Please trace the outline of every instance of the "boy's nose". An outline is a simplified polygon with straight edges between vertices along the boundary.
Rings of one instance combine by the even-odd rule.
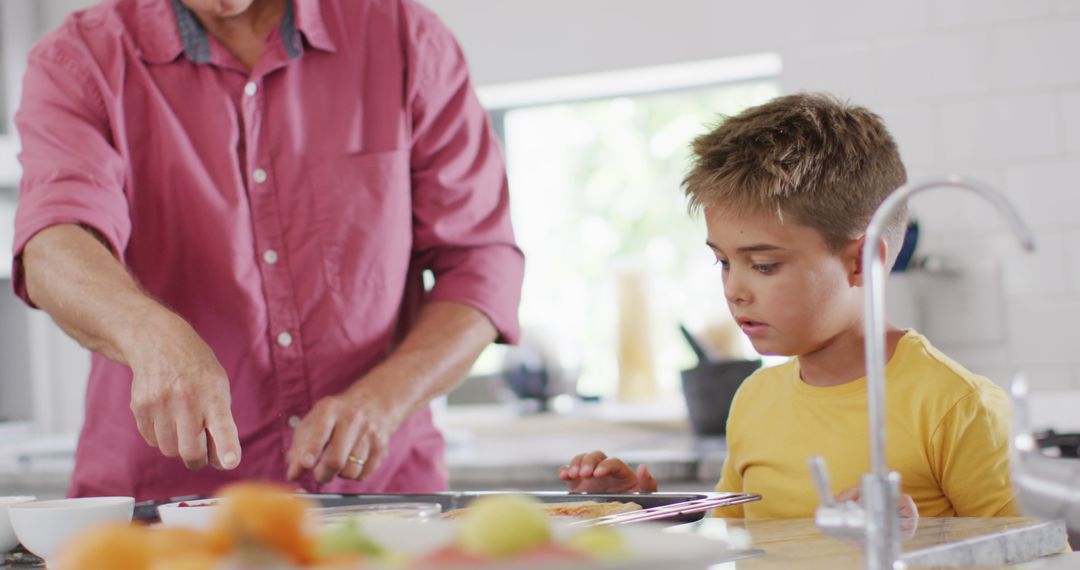
[[[727,301],[731,304],[736,305],[744,305],[748,303],[751,298],[749,290],[742,284],[740,280],[730,274],[724,284],[724,290]]]

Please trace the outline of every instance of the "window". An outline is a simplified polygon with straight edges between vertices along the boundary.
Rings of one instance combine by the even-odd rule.
[[[779,95],[778,60],[766,56],[767,64],[731,75],[745,61],[707,62],[722,75],[719,82],[662,68],[637,72],[638,83],[624,73],[592,79],[593,91],[561,81],[553,91],[572,99],[553,102],[516,100],[504,90],[503,105],[490,103],[499,97],[480,91],[494,116],[505,145],[515,234],[527,260],[520,319],[526,335],[563,370],[576,377],[580,393],[607,396],[617,393],[620,353],[626,366],[648,371],[662,393],[676,391],[679,370],[692,366],[695,359],[677,330],[679,321],[698,329],[729,316],[722,294],[720,275],[705,244],[704,221],[688,216],[680,183],[689,166],[689,142],[720,119]],[[493,348],[477,366],[489,372],[499,364],[502,352]]]

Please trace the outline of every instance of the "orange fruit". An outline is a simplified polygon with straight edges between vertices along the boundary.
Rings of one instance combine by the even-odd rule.
[[[59,556],[58,565],[66,570],[99,570],[105,568],[112,570],[148,570],[151,557],[149,544],[146,539],[147,529],[140,527],[135,527],[125,523],[114,523],[96,527],[78,535],[64,547]]]
[[[296,497],[289,488],[273,484],[244,482],[230,485],[220,491],[222,506],[216,516],[210,538],[212,548],[223,548],[230,550],[237,548],[260,547],[274,552],[294,563],[302,565],[316,560],[316,539],[308,531],[305,524],[306,511],[315,505],[309,500]]]
[[[150,546],[150,552],[155,561],[168,560],[179,557],[198,554],[213,557],[223,556],[227,552],[220,543],[216,543],[210,533],[186,528],[149,528],[146,533],[146,539]]]
[[[204,552],[200,553],[189,553],[166,559],[159,558],[150,566],[148,570],[216,570],[222,567],[221,563],[222,559],[211,554]]]
[[[312,570],[355,570],[362,567],[363,563],[363,557],[357,554],[350,554],[346,553],[332,556],[321,560],[317,563],[309,567]]]

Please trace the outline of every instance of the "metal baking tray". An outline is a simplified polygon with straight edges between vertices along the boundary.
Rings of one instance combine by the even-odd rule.
[[[601,494],[552,492],[491,491],[472,491],[417,494],[313,494],[307,496],[317,501],[324,507],[332,507],[394,503],[439,503],[445,512],[463,508],[479,497],[496,494],[522,495],[532,497],[544,503],[576,502],[581,501],[612,502],[634,502],[646,509],[657,507],[665,507],[721,496],[716,493],[691,493],[661,492],[646,494]],[[162,501],[150,501],[137,503],[134,518],[153,523],[158,520],[157,505],[184,500],[191,500],[202,497],[177,497]],[[678,524],[697,521],[703,518],[707,511],[675,512],[663,518],[663,522]],[[737,503],[761,499],[756,495],[745,495]]]

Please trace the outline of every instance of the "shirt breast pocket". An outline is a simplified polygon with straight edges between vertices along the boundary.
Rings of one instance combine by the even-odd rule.
[[[311,171],[307,183],[315,215],[314,225],[321,245],[325,278],[330,288],[348,304],[353,304],[365,297],[374,296],[376,302],[385,303],[385,292],[400,295],[411,254],[412,236],[411,189],[409,155],[407,149],[383,152],[345,155],[325,161]]]

